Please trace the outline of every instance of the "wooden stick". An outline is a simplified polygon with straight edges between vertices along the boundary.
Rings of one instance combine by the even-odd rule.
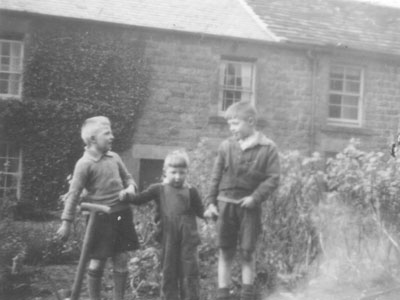
[[[86,265],[91,244],[92,244],[94,235],[94,230],[96,222],[98,212],[110,213],[111,208],[107,206],[90,203],[81,203],[81,210],[88,210],[90,213],[88,225],[87,225],[83,242],[82,250],[80,256],[79,262],[72,289],[70,300],[78,300],[80,295],[83,279],[83,277]]]

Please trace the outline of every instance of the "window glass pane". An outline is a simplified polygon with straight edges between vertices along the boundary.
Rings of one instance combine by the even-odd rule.
[[[252,87],[252,66],[248,64],[246,64],[242,66],[242,86],[247,89],[251,89]]]
[[[343,105],[355,107],[358,107],[358,102],[359,98],[356,96],[343,96]]]
[[[20,72],[20,59],[18,58],[13,58],[11,59],[10,70],[12,72]]]
[[[330,83],[330,89],[336,91],[342,91],[343,89],[343,81],[339,80],[331,80]]]
[[[21,45],[19,42],[14,42],[13,44],[12,42],[11,49],[11,56],[15,57],[19,59],[22,55],[21,50],[22,50]]]
[[[8,57],[1,57],[0,66],[0,71],[9,71],[10,69],[10,58]]]
[[[340,107],[341,106],[331,105],[329,107],[329,117],[332,118],[340,118],[341,116],[341,111]]]
[[[0,93],[3,94],[8,94],[8,82],[3,80],[0,80]]]
[[[8,162],[8,172],[15,173],[19,172],[18,171],[19,165],[19,160],[17,159],[9,159]]]
[[[345,90],[346,92],[359,93],[360,91],[360,82],[356,81],[347,81],[345,84]]]
[[[230,86],[235,86],[235,77],[231,75],[226,75],[225,78],[225,85]]]
[[[355,80],[359,81],[361,77],[361,71],[359,69],[353,68],[346,68],[346,79],[351,80]]]
[[[329,97],[329,103],[332,104],[337,105],[341,105],[341,100],[342,96],[337,94],[331,94]]]
[[[358,118],[358,109],[354,107],[343,107],[343,111],[342,109],[343,114],[343,118],[348,119],[357,120]]]
[[[10,43],[8,42],[2,41],[4,42],[0,42],[1,48],[1,52],[0,54],[3,56],[10,56]]]

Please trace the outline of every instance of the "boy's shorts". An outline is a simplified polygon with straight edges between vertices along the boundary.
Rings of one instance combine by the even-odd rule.
[[[240,207],[240,205],[221,201],[218,201],[219,215],[217,223],[218,237],[218,247],[226,249],[236,249],[238,243],[241,251],[247,251],[251,253],[255,250],[258,237],[261,231],[261,208],[258,204],[255,208],[249,209]]]
[[[95,225],[93,243],[89,253],[90,258],[95,259],[105,259],[113,256],[119,253],[135,250],[139,248],[139,244],[137,234],[133,222],[133,215],[130,209],[116,212],[109,214],[100,213],[96,216],[97,218]]]

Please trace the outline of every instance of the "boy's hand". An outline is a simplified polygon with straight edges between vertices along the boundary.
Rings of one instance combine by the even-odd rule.
[[[56,234],[56,237],[62,240],[62,241],[66,241],[68,238],[70,234],[71,228],[71,222],[64,220],[63,220],[61,225]]]
[[[119,200],[122,201],[126,200],[127,196],[132,195],[134,195],[136,191],[135,192],[135,187],[133,185],[129,185],[125,190],[124,188],[121,192],[120,190],[119,196]]]
[[[250,209],[255,207],[256,206],[256,202],[252,196],[249,196],[245,197],[241,199],[241,203],[240,206],[244,208],[248,208]]]
[[[204,217],[208,219],[212,219],[216,220],[219,215],[218,209],[217,208],[214,204],[210,204],[204,213]]]

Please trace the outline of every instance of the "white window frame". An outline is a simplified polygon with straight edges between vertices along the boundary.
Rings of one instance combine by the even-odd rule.
[[[0,88],[0,99],[4,99],[13,98],[20,99],[22,94],[23,69],[24,51],[24,45],[22,41],[16,40],[0,39],[0,81],[8,81],[8,86],[7,93],[2,93]],[[17,93],[11,93],[11,81],[9,77],[7,80],[2,79],[2,74],[11,75],[18,75],[17,86]],[[2,46],[7,42],[10,46],[10,55],[3,55]],[[15,45],[19,45],[20,49],[20,56],[16,56],[12,54],[12,49]],[[7,59],[9,60],[8,64],[3,64],[3,61]],[[12,61],[17,62],[13,70],[12,66],[13,66]]]
[[[218,112],[219,115],[223,115],[226,109],[230,105],[227,105],[225,96],[227,92],[235,93],[238,97],[236,101],[234,99],[232,104],[241,100],[245,100],[243,94],[247,95],[246,99],[250,101],[255,105],[255,91],[256,69],[256,65],[254,61],[250,61],[226,59],[222,59],[220,63],[219,76],[219,89]],[[247,79],[247,83],[244,87],[242,77],[240,77],[235,75],[232,79],[240,79],[239,85],[236,84],[238,80],[234,80],[234,84],[227,84],[228,78],[226,77],[228,70],[227,71],[228,66],[236,68],[240,68],[241,73],[245,68],[250,73],[245,81],[245,83]]]
[[[5,155],[0,152],[0,162],[6,162],[0,165],[0,177],[5,175],[6,176],[11,176],[15,177],[17,183],[15,187],[7,187],[7,179],[3,181],[0,180],[0,199],[3,199],[9,196],[8,192],[15,189],[15,193],[13,196],[20,200],[21,187],[22,169],[22,151],[13,143],[6,142],[2,141],[4,142],[0,142],[0,146],[7,150],[6,151]],[[10,164],[10,160],[17,160],[17,166],[16,171],[12,171],[8,170],[8,168],[6,164]],[[18,155],[11,157],[10,148],[11,144],[17,149]]]
[[[360,66],[341,64],[332,64],[329,71],[329,89],[327,103],[328,125],[335,125],[353,127],[362,127],[363,98],[364,82],[364,68]],[[358,98],[357,101],[357,119],[341,117],[337,118],[330,116],[330,107],[335,106],[331,102],[331,96],[337,95],[340,98],[341,104],[336,106],[339,106],[341,115],[343,115],[343,109],[347,108],[350,109],[356,106],[347,103],[343,104],[344,97]],[[332,72],[333,68],[343,68],[342,79],[332,77]],[[347,74],[352,70],[356,70],[359,74],[359,80],[348,79]],[[359,83],[359,88],[358,92],[346,90],[348,85]],[[342,89],[340,90],[331,88],[333,84],[334,86],[334,81],[339,82],[341,81]]]

